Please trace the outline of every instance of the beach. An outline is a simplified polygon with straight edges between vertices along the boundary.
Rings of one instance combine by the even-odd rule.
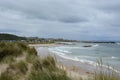
[[[92,66],[91,65],[82,63],[81,62],[68,59],[66,59],[60,56],[49,51],[50,46],[51,47],[53,47],[64,46],[61,44],[32,44],[28,46],[30,46],[35,47],[36,51],[37,49],[38,55],[40,58],[43,58],[47,56],[50,55],[54,57],[57,63],[57,66],[62,69],[63,69],[67,72],[68,76],[71,76],[73,78],[78,78],[78,80],[81,76],[83,79],[87,79],[87,78],[92,76],[94,74],[94,70],[92,68],[91,70]],[[68,45],[63,45],[66,46]]]
[[[119,58],[115,56],[115,52],[113,56],[112,52],[110,53],[112,56],[111,58],[109,54],[108,57],[105,57],[102,51],[101,54],[97,54],[94,52],[92,51],[100,50],[99,52],[104,50],[106,51],[111,49],[112,48],[109,49],[108,45],[111,45],[115,47],[114,49],[120,48],[119,47],[119,46],[115,44],[88,44],[92,46],[88,47],[85,47],[81,45],[84,43],[77,43],[77,45],[57,44],[31,44],[27,45],[22,43],[1,43],[4,47],[1,51],[1,56],[4,54],[5,54],[5,56],[1,58],[0,71],[0,80],[40,80],[44,79],[51,80],[61,80],[62,77],[62,80],[104,80],[120,80],[118,70],[114,69],[110,66],[107,67],[103,64],[99,63],[98,65],[94,66],[94,56],[96,59],[95,55],[103,55],[104,57],[104,60],[112,60],[114,63],[118,61],[119,59]],[[82,50],[84,53],[84,57],[81,52]],[[86,54],[88,59],[86,62]],[[91,64],[92,59],[90,58],[93,58],[93,62]],[[118,66],[119,68],[119,64],[115,66],[117,67]],[[12,79],[8,79],[9,76]],[[116,53],[117,53],[117,51],[116,49]],[[86,52],[86,53],[84,52],[85,50]],[[7,54],[6,52],[7,50]]]

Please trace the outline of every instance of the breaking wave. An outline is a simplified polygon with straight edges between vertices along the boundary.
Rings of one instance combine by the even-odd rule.
[[[73,53],[66,49],[82,49],[80,48],[85,49],[81,47],[68,47],[64,46],[62,47],[56,47],[48,48],[49,51],[58,55],[62,57],[63,58],[72,60],[82,62],[83,63],[92,65],[96,67],[98,65],[95,61],[89,60],[92,59],[98,59],[98,57],[90,56],[74,56],[69,54]],[[120,71],[113,68],[114,67],[109,66],[109,69],[113,70],[118,73],[120,73]],[[105,57],[103,58],[110,59],[118,59],[118,57],[110,56],[112,57]],[[94,45],[92,46],[95,47],[100,46],[96,44]],[[103,67],[108,68],[108,66],[104,65],[102,65]]]

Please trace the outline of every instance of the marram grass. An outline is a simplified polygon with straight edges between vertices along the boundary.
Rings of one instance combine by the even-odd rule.
[[[94,75],[93,80],[120,80],[120,74],[116,72],[115,71],[110,69],[110,65],[108,65],[106,69],[105,67],[104,69],[102,59],[99,59],[98,62],[98,66],[96,67],[100,70],[96,70]]]
[[[1,73],[0,78],[0,80],[22,80],[20,79],[25,80],[77,80],[75,79],[71,79],[71,78],[67,76],[66,71],[63,70],[58,68],[56,65],[57,64],[54,58],[51,56],[50,55],[44,58],[45,59],[40,59],[37,55],[37,53],[35,49],[36,48],[30,48],[30,47],[26,45],[28,44],[18,43],[7,43],[4,42],[0,43],[0,64],[3,63],[4,63],[9,65],[5,72]],[[104,71],[102,66],[100,65],[102,65],[102,61],[100,61],[98,62],[99,66],[96,66],[102,70],[99,70],[99,72],[96,70],[92,78],[87,80],[120,80],[120,76],[119,75],[118,76],[116,72],[112,71],[110,73],[109,68]],[[15,58],[20,57],[18,56],[22,56],[20,55],[25,56],[25,59],[21,61],[15,61]],[[85,80],[81,78],[80,78],[79,80]],[[31,64],[31,68],[30,66]]]

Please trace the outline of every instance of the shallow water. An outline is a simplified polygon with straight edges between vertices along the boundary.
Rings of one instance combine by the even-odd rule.
[[[71,59],[76,61],[80,61],[80,62],[89,64],[95,66],[96,66],[97,63],[96,63],[98,59],[102,58],[102,60],[105,68],[107,64],[108,64],[115,67],[118,71],[120,71],[119,67],[120,69],[120,46],[119,44],[115,44],[101,43],[75,43],[75,45],[62,46],[49,48],[49,52],[50,51],[56,54],[57,54],[62,57],[67,59]],[[84,46],[88,45],[86,46],[90,45],[90,47],[84,47]]]

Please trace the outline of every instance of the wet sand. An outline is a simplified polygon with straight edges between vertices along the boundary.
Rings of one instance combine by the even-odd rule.
[[[38,53],[38,56],[41,58],[43,58],[47,56],[47,55],[51,55],[55,58],[57,63],[58,63],[58,67],[63,69],[66,70],[66,71],[69,77],[70,76],[73,78],[80,78],[81,77],[85,79],[92,76],[94,71],[93,72],[92,66],[88,65],[90,64],[85,64],[78,61],[74,61],[69,59],[62,58],[62,57],[56,54],[52,53],[48,50],[48,48],[57,46],[61,46],[62,45],[54,44],[33,44],[35,45],[31,45],[29,46],[35,47]]]

